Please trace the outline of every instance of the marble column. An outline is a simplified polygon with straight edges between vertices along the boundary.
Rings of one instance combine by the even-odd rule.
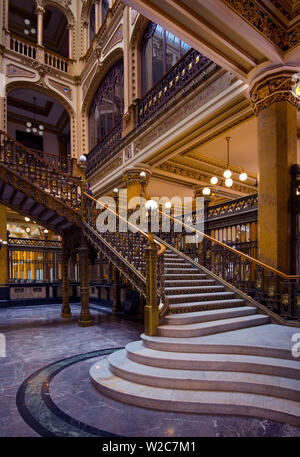
[[[62,241],[62,303],[61,318],[68,318],[72,317],[69,300],[69,267],[70,251],[69,247],[68,242],[64,234]]]
[[[285,273],[290,273],[291,265],[291,166],[297,163],[297,100],[291,92],[292,84],[292,73],[283,72],[268,76],[256,83],[251,90],[251,101],[258,118],[258,254],[261,261]]]
[[[83,237],[79,250],[80,264],[80,280],[81,302],[81,311],[78,322],[78,326],[85,327],[94,325],[94,322],[90,313],[89,304],[89,270],[88,251],[88,247],[86,242]]]

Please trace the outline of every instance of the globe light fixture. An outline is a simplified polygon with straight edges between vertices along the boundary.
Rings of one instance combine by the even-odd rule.
[[[204,196],[209,196],[211,193],[211,191],[209,187],[205,187],[202,191],[202,192]]]
[[[246,172],[242,172],[239,176],[240,181],[244,181],[243,182],[247,180],[248,176]]]
[[[225,181],[226,188],[227,187],[231,187],[233,184],[233,180],[231,178],[227,178]]]
[[[228,169],[224,171],[223,176],[228,179],[229,178],[231,178],[232,174],[231,170]]]
[[[27,121],[26,124],[26,132],[29,133],[37,134],[41,136],[43,136],[44,132],[44,126],[36,120],[36,97],[33,97],[34,113],[34,117],[33,121]]]
[[[292,79],[294,82],[294,84],[292,88],[292,91],[295,96],[300,99],[300,73],[297,73],[293,75]]]
[[[116,194],[120,193],[119,192],[119,189],[118,188],[114,188],[113,192]]]
[[[29,217],[25,217],[25,221],[28,222],[30,221],[30,218]]]
[[[26,229],[27,234],[28,233],[30,233],[30,228],[28,226]]]
[[[146,178],[146,174],[143,170],[140,174],[140,178]]]
[[[213,176],[210,180],[210,181],[212,185],[216,185],[218,182],[218,178],[215,176]]]
[[[156,210],[158,206],[156,201],[154,200],[148,200],[145,205],[147,211],[148,211],[152,212]]]
[[[86,156],[85,155],[81,155],[79,159],[79,160],[81,164],[85,164],[87,159],[86,160]]]
[[[229,178],[231,178],[232,174],[231,170],[229,168],[229,147],[230,137],[226,137],[227,145],[227,169],[224,171],[223,176],[228,179]]]
[[[165,208],[167,209],[171,209],[172,205],[173,204],[169,201],[168,200],[165,204]]]

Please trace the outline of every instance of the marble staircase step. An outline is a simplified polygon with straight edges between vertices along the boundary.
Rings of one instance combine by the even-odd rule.
[[[220,292],[209,292],[192,294],[188,293],[184,294],[168,295],[168,299],[170,304],[181,304],[195,302],[210,300],[219,300],[232,298],[236,295],[232,292],[229,292],[224,289],[224,291]]]
[[[194,353],[174,352],[151,349],[144,345],[142,341],[136,341],[126,345],[127,356],[129,359],[140,364],[148,365],[152,367],[169,368],[185,370],[231,371],[255,373],[283,377],[292,378],[300,380],[300,364],[298,360],[291,360],[273,357],[266,357],[254,355],[223,353]]]
[[[289,423],[296,426],[300,426],[300,406],[298,402],[290,400],[273,397],[269,395],[235,392],[204,391],[198,390],[172,389],[142,385],[132,381],[128,381],[115,375],[110,371],[107,359],[95,363],[90,370],[90,375],[93,383],[100,392],[118,401],[133,405],[166,411],[182,412],[218,415],[216,414],[245,415]]]
[[[200,301],[171,304],[169,306],[169,311],[172,313],[188,313],[192,312],[209,310],[220,309],[230,308],[243,306],[245,303],[243,299],[236,299],[232,299],[214,300],[210,300],[199,302]]]
[[[223,319],[248,315],[253,315],[257,313],[257,307],[244,306],[238,307],[203,311],[186,313],[170,314],[165,316],[161,324],[168,325],[181,325],[212,321]]]
[[[211,279],[195,279],[187,280],[173,279],[169,280],[169,279],[165,281],[165,286],[168,287],[174,286],[175,287],[185,287],[189,287],[205,285],[210,285],[215,284],[215,280]]]
[[[269,316],[259,315],[244,316],[214,321],[190,324],[182,325],[160,325],[157,329],[157,336],[171,337],[184,338],[208,335],[235,330],[247,327],[250,327],[267,324],[270,320]]]
[[[152,367],[135,362],[129,359],[125,350],[115,352],[108,357],[109,366],[110,370],[113,374],[129,381],[144,385],[173,389],[202,390],[210,391],[214,390],[223,391],[251,393],[267,395],[297,401],[300,397],[300,381],[296,379],[261,374],[213,370],[214,371],[190,370]]]
[[[217,291],[215,292],[223,291],[225,290],[224,286],[215,284],[211,284],[209,285],[201,285],[186,287],[184,289],[190,295],[191,293],[196,294],[204,292],[212,292]],[[168,296],[171,295],[177,295],[177,294],[181,295],[183,291],[183,286],[179,287],[168,287],[170,286],[164,288]]]

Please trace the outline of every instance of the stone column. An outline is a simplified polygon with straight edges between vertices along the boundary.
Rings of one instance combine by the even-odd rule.
[[[2,240],[2,246],[0,250],[0,300],[4,300],[9,298],[8,274],[8,261],[7,238],[7,211],[5,206],[0,205],[0,237]]]
[[[70,250],[68,245],[68,241],[64,234],[62,241],[62,303],[61,318],[68,318],[72,317],[69,301],[69,268]]]
[[[89,45],[88,29],[89,25],[88,21],[84,21],[86,22],[83,22],[83,55],[85,55],[88,49]]]
[[[101,9],[100,0],[95,0],[95,36],[99,30],[99,29],[101,25],[101,16],[100,18],[101,13]]]
[[[36,12],[37,16],[37,45],[39,46],[43,46],[43,18],[45,11],[45,9],[41,6],[37,6]]]
[[[73,59],[73,26],[72,24],[68,24],[67,29],[68,27],[68,55],[69,59]]]
[[[121,279],[119,270],[115,267],[114,266],[113,273],[113,280],[114,284],[113,289],[113,303],[112,312],[120,312],[122,311],[121,304]]]
[[[79,250],[80,262],[80,280],[81,302],[81,311],[78,322],[78,326],[85,327],[94,325],[94,322],[90,313],[89,304],[89,272],[88,251],[88,247],[86,242],[83,237]]]
[[[282,72],[273,75],[269,75],[254,84],[251,90],[251,101],[258,118],[258,254],[261,261],[285,273],[290,273],[291,264],[291,166],[297,163],[297,105],[298,101],[291,92],[292,84],[292,73]]]

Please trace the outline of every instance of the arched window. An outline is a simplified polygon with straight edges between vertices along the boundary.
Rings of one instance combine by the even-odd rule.
[[[90,138],[90,149],[92,149],[112,130],[120,123],[123,115],[124,105],[124,73],[123,60],[119,60],[109,71],[101,83],[96,93],[91,106],[89,118]]]
[[[158,25],[150,22],[147,27],[142,42],[141,53],[142,51],[142,89],[143,95],[153,87],[188,51],[191,47],[187,44],[175,36]]]
[[[95,17],[95,6],[93,3],[93,5],[90,12],[89,23],[89,44],[91,45],[92,42],[95,35],[96,22]]]

